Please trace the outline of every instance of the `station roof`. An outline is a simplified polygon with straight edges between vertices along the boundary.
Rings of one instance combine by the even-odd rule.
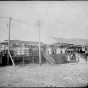
[[[26,45],[31,45],[38,46],[39,42],[33,41],[27,41],[15,40],[10,40],[10,44],[14,45],[15,44],[18,46],[23,44]],[[0,43],[2,45],[8,45],[8,40],[6,40]],[[44,46],[45,44],[41,42],[41,46]]]
[[[52,45],[56,46],[60,46],[69,47],[67,46],[78,47],[87,46],[88,48],[88,40],[86,39],[71,39],[59,38],[54,38],[56,39],[56,43],[52,44]]]

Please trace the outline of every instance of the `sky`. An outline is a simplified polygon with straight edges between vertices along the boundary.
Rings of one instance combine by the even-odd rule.
[[[54,37],[60,38],[64,38],[68,39],[71,38],[88,39],[88,2],[86,1],[23,1],[15,2],[17,1],[11,2],[12,1],[5,2],[7,1],[1,1],[0,4],[0,41],[8,39],[8,32],[9,26],[8,28],[9,20],[8,18],[1,18],[4,17],[10,17],[12,18],[11,25],[11,39],[21,40],[32,41],[38,41],[38,34],[40,28],[40,40],[43,42],[48,44],[53,43],[55,42]],[[39,25],[40,22],[40,27]]]

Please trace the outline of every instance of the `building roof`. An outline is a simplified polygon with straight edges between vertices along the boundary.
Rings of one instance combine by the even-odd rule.
[[[16,44],[14,45],[19,46],[23,44],[26,45],[31,45],[38,46],[39,43],[37,42],[31,41],[27,41],[15,40],[10,40],[10,44],[12,45]],[[8,45],[8,40],[6,40],[0,43],[1,44]],[[45,44],[41,42],[41,46],[44,46]]]
[[[54,39],[58,42],[54,44],[56,45],[60,45],[61,44],[65,46],[71,46],[69,45],[76,46],[88,46],[88,40],[86,39],[70,39],[60,38],[56,38]]]

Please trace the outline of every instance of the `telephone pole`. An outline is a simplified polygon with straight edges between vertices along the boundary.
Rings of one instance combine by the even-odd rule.
[[[41,66],[41,48],[40,37],[40,19],[38,22],[38,27],[39,27],[38,32],[39,34],[38,33],[39,39],[39,63]]]
[[[11,25],[12,19],[13,18],[9,17],[9,25],[8,38],[8,55],[9,55],[12,62],[13,66],[15,65],[10,52],[10,37]]]

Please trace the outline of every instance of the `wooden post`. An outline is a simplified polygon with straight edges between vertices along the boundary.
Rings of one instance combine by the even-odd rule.
[[[39,63],[41,66],[41,49],[40,38],[40,19],[38,23],[39,29],[38,28],[39,36]]]
[[[24,65],[24,54],[23,56],[23,67]]]
[[[15,65],[11,55],[10,52],[10,36],[11,24],[12,18],[10,16],[9,21],[9,31],[8,35],[9,33],[8,38],[8,57],[9,55],[12,62],[13,66]]]

